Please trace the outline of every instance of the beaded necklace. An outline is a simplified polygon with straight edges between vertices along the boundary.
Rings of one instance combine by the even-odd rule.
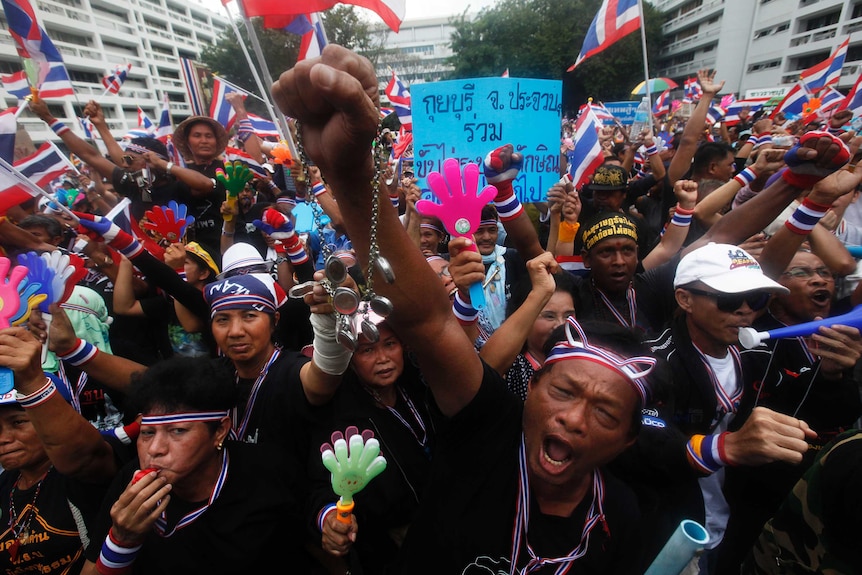
[[[14,499],[14,495],[15,491],[19,491],[18,487],[21,477],[20,473],[13,486],[9,496],[9,507],[10,511],[8,524],[12,531],[14,537],[12,542],[8,549],[12,563],[16,562],[18,557],[20,546],[25,545],[27,543],[31,533],[29,527],[35,513],[35,505],[41,490],[42,484],[48,473],[53,467],[52,465],[42,476],[36,484],[34,496],[29,505],[24,507],[20,514],[16,511]]]

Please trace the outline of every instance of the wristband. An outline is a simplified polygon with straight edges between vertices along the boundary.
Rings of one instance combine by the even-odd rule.
[[[57,135],[60,136],[71,130],[67,126],[57,119],[53,119],[49,124],[50,129]]]
[[[254,134],[253,126],[251,120],[246,118],[238,122],[237,135],[238,140],[244,143]]]
[[[579,222],[571,223],[565,221],[561,221],[558,236],[558,241],[565,242],[572,242],[575,238],[580,226]]]
[[[390,202],[392,203],[393,207],[397,208],[399,207],[400,199],[398,195],[393,195],[395,196],[389,196]]]
[[[501,221],[505,222],[516,219],[524,210],[515,194],[510,180],[492,184],[497,188],[498,192],[494,202],[498,212]]]
[[[224,225],[223,226],[221,232],[222,235],[226,236],[231,237],[235,235],[235,232],[231,232],[227,231]]]
[[[813,202],[809,198],[805,198],[802,203],[785,223],[785,226],[792,232],[799,235],[806,235],[810,233],[815,226],[831,207]]]
[[[97,571],[102,575],[116,575],[125,572],[133,563],[142,547],[142,545],[138,545],[133,547],[128,547],[115,538],[110,528],[108,535],[105,539],[96,565]]]
[[[683,227],[689,227],[691,223],[694,212],[694,209],[687,209],[683,208],[677,204],[673,216],[671,220],[671,224]]]
[[[460,292],[456,292],[453,302],[453,312],[460,323],[469,325],[477,321],[478,317],[479,311],[473,308],[472,304],[464,301],[461,297]]]
[[[646,156],[649,157],[654,155],[658,153],[658,149],[656,144],[654,144],[646,148],[645,153],[646,151]]]
[[[771,133],[765,133],[757,136],[754,146],[755,149],[764,145],[771,145],[773,141]]]
[[[718,435],[717,447],[718,455],[720,460],[724,466],[736,466],[729,458],[726,453],[726,438],[730,432],[724,432]]]
[[[282,239],[281,242],[284,247],[288,257],[293,265],[300,265],[309,261],[309,257],[303,245],[298,236],[294,234],[287,238]]]
[[[326,506],[321,509],[318,515],[317,522],[318,529],[322,534],[326,516],[331,512],[336,511],[337,505],[333,503]]]
[[[751,144],[753,148],[757,146],[759,142],[759,138],[757,136],[751,135],[746,139],[746,140],[744,144],[742,145]]]
[[[79,367],[88,363],[93,360],[100,351],[94,345],[79,338],[71,349],[63,353],[58,353],[57,356],[62,360]]]
[[[353,353],[349,350],[336,341],[336,320],[334,314],[322,314],[312,313],[309,318],[314,332],[312,360],[318,369],[329,375],[341,375],[347,370]]]
[[[43,403],[56,393],[58,392],[54,381],[50,378],[46,377],[46,381],[44,385],[33,393],[27,394],[22,394],[16,390],[16,400],[21,407],[25,408],[33,408]]]
[[[748,167],[738,173],[733,179],[742,187],[749,185],[757,178],[756,172],[750,167]]]
[[[320,196],[328,191],[325,186],[322,182],[315,183],[312,188],[312,191],[315,197],[319,197]]]
[[[166,166],[166,170],[165,170],[168,175],[171,175],[174,164],[173,162],[168,162]]]
[[[721,457],[719,451],[719,443],[723,443],[722,433],[718,435],[694,435],[686,445],[686,452],[689,463],[696,470],[706,474],[711,474],[719,470],[727,464]]]

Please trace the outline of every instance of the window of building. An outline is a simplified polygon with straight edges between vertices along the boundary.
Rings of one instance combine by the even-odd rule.
[[[850,45],[848,48],[847,55],[844,62],[854,62],[862,60],[862,45]]]
[[[790,22],[786,22],[779,25],[775,28],[775,33],[779,33],[788,30],[790,26]]]
[[[161,68],[157,68],[157,75],[162,78],[165,78],[179,80],[180,76],[179,72],[172,70]]]
[[[803,22],[802,27],[803,31],[810,31],[832,25],[837,23],[840,17],[840,9],[832,12],[813,17]]]
[[[850,17],[853,19],[857,18],[862,17],[862,2],[853,5],[852,11]]]
[[[63,31],[55,30],[48,27],[46,30],[50,38],[54,40],[82,46],[93,46],[93,41],[91,37],[83,36]]]
[[[699,25],[693,26],[680,31],[676,35],[676,40],[678,41],[683,40],[687,38],[693,37],[697,35],[699,31]]]
[[[680,7],[679,12],[680,15],[683,15],[698,8],[702,6],[704,0],[693,0],[687,3]]]
[[[101,84],[102,75],[96,73],[71,69],[67,68],[71,81],[86,82],[96,84]]]

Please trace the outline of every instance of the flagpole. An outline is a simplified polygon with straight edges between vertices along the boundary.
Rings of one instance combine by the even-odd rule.
[[[266,104],[268,102],[256,94],[231,82],[216,74],[213,74],[213,77],[218,78],[222,82],[238,91],[245,93]]]
[[[651,92],[649,82],[650,78],[648,64],[647,46],[646,41],[645,22],[643,4],[643,0],[638,0],[638,5],[640,22],[641,38],[643,57],[645,84],[645,91],[648,104],[649,127],[651,132],[654,125],[654,119],[652,111],[653,104],[651,96]],[[629,135],[632,136],[637,137],[637,135]]]
[[[225,10],[228,14],[228,18],[247,61],[250,69],[261,93],[268,111],[282,134],[282,139],[286,141],[292,157],[298,159],[299,155],[294,142],[286,120],[280,110],[274,109],[268,97],[269,90],[266,90],[258,72],[249,54],[234,20],[230,13],[227,4],[223,4]],[[244,8],[241,2],[237,2],[237,7],[244,23],[260,66],[271,87],[273,82],[261,50],[260,44],[250,20],[246,16]]]
[[[76,224],[79,223],[79,218],[70,210],[47,192],[34,184],[23,174],[16,168],[10,164],[0,156],[0,165],[23,186],[33,193],[40,195],[53,202],[60,210],[73,219]]]

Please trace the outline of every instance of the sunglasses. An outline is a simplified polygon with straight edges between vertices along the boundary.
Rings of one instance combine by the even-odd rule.
[[[217,275],[217,280],[221,280],[242,275],[245,275],[253,273],[271,273],[271,266],[266,263],[262,264],[255,264],[230,270]]]
[[[766,307],[770,297],[769,292],[751,292],[735,294],[729,294],[713,292],[691,288],[683,288],[693,294],[712,298],[716,303],[716,307],[723,312],[734,312],[740,308],[745,302],[754,311],[758,311]]]

